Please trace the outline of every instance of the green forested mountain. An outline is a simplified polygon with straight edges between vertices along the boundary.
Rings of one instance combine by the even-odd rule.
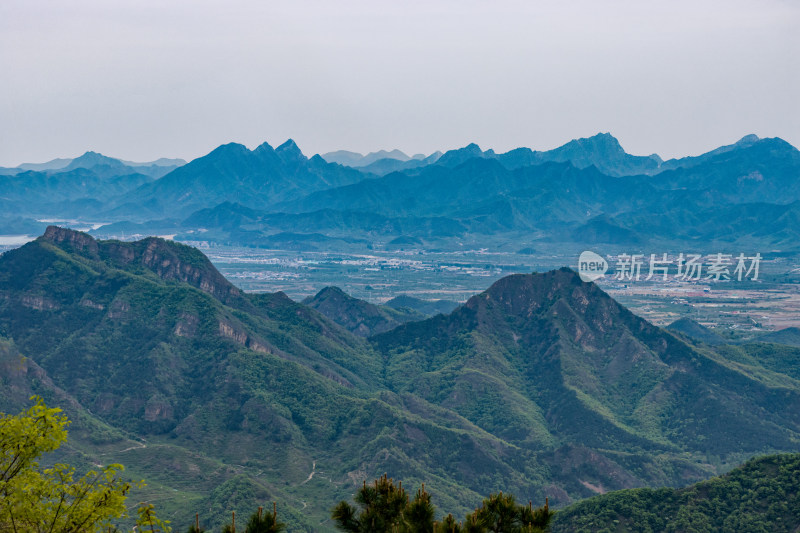
[[[725,470],[752,454],[795,450],[800,436],[800,378],[778,353],[756,355],[774,345],[712,348],[693,346],[631,314],[594,285],[584,283],[570,270],[506,277],[449,314],[407,324],[368,339],[359,338],[313,309],[277,294],[246,295],[227,282],[198,250],[152,237],[138,242],[97,241],[86,234],[50,227],[40,239],[0,256],[0,347],[4,385],[0,409],[16,411],[27,393],[43,393],[51,404],[65,407],[80,429],[73,453],[87,463],[124,463],[134,477],[147,478],[151,497],[163,502],[166,517],[189,522],[191,515],[239,506],[249,513],[255,500],[278,500],[293,528],[325,531],[332,504],[351,495],[355,486],[386,473],[413,486],[423,481],[442,509],[461,515],[484,496],[502,490],[539,503],[546,497],[556,506],[606,490],[658,485],[682,486]]]
[[[557,513],[551,528],[552,533],[678,532],[695,533],[712,531],[724,533],[767,533],[794,532],[800,530],[800,454],[785,454],[754,459],[726,475],[679,489],[639,489],[625,490],[594,497],[571,506]]]
[[[132,243],[97,241],[85,234],[51,227],[42,238],[0,256],[0,334],[13,349],[3,370],[16,369],[20,353],[42,370],[14,374],[19,390],[55,395],[56,388],[75,400],[64,405],[73,419],[85,412],[97,426],[108,428],[107,434],[92,431],[82,452],[86,462],[118,462],[128,465],[132,475],[145,478],[170,515],[188,520],[195,511],[207,516],[237,494],[282,501],[293,525],[315,531],[336,501],[348,497],[356,485],[377,472],[398,472],[411,482],[426,481],[440,492],[443,507],[456,510],[481,499],[482,487],[470,482],[473,468],[512,472],[513,448],[449,411],[386,388],[383,377],[383,359],[372,346],[308,307],[298,304],[281,294],[245,295],[223,279],[198,250],[156,238]],[[248,512],[257,501],[244,499],[241,510]],[[2,408],[18,410],[18,401]],[[423,437],[437,444],[425,447]],[[525,476],[513,479],[518,488]]]
[[[718,345],[726,343],[726,339],[714,331],[692,319],[685,317],[670,324],[666,329],[682,334],[696,341],[700,341],[710,345]]]
[[[569,269],[538,275],[507,276],[448,315],[409,324],[372,339],[381,352],[388,354],[387,378],[397,390],[410,393],[454,410],[483,429],[525,448],[580,445],[591,449],[584,462],[572,466],[596,472],[575,484],[573,490],[594,490],[612,481],[595,466],[604,462],[621,465],[635,478],[654,471],[650,462],[655,454],[663,461],[675,460],[671,475],[678,476],[704,467],[680,463],[679,454],[690,454],[716,464],[733,459],[732,454],[753,454],[772,449],[791,450],[796,444],[800,428],[798,383],[789,377],[760,371],[756,379],[750,370],[716,352],[694,348],[627,311],[593,284],[585,284]]]
[[[410,309],[396,309],[391,307],[377,305],[349,296],[337,287],[325,287],[315,295],[304,300],[304,304],[315,309],[350,332],[362,337],[367,337],[388,331],[404,323],[425,318],[423,314]]]
[[[794,327],[789,327],[773,332],[765,334],[755,339],[759,342],[775,343],[797,347],[800,347],[800,328]]]
[[[443,299],[435,300],[425,300],[402,294],[393,298],[384,304],[395,309],[411,309],[421,313],[427,316],[433,316],[441,313],[446,314],[450,313],[459,305],[458,302]]]

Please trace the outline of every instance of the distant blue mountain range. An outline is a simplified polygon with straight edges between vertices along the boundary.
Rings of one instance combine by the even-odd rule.
[[[363,156],[350,151],[307,157],[291,139],[274,149],[267,142],[251,150],[237,143],[222,145],[206,155],[179,166],[180,161],[162,160],[148,164],[133,164],[91,152],[72,160],[57,160],[0,175],[0,234],[35,224],[35,219],[78,218],[110,222],[95,234],[108,237],[125,228],[143,234],[168,231],[187,237],[202,231],[205,240],[296,247],[333,246],[332,240],[361,246],[376,240],[428,246],[469,235],[490,239],[497,234],[518,235],[521,241],[632,244],[651,242],[689,242],[700,247],[718,242],[739,242],[785,250],[798,248],[800,205],[800,151],[779,138],[760,139],[753,134],[699,156],[663,161],[658,155],[638,156],[628,154],[611,134],[603,133],[547,151],[520,148],[499,154],[473,144],[441,154],[408,156],[396,150]]]

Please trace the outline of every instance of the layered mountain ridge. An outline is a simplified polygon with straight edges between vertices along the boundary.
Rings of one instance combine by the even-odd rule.
[[[207,155],[194,160],[153,183],[144,185],[117,201],[116,213],[138,214],[137,206],[144,205],[151,210],[157,209],[163,212],[169,209],[187,215],[198,209],[218,204],[224,201],[235,201],[246,197],[249,207],[263,208],[275,203],[299,197],[322,189],[350,184],[366,177],[356,170],[325,162],[319,155],[308,159],[290,139],[274,149],[267,143],[263,143],[253,150],[249,150],[241,144],[231,143],[219,147]]]
[[[283,294],[245,294],[229,284],[197,249],[155,238],[129,243],[95,240],[87,234],[51,227],[37,240],[0,256],[0,334],[6,355],[23,354],[42,370],[22,375],[5,363],[0,368],[19,390],[52,392],[57,388],[78,404],[69,407],[87,422],[83,452],[94,461],[123,462],[136,474],[189,494],[177,513],[213,503],[195,487],[226,483],[240,474],[266,497],[287,502],[287,510],[298,529],[317,530],[334,502],[347,497],[355,486],[384,472],[407,483],[423,481],[443,508],[457,512],[487,493],[505,490],[539,502],[546,496],[558,505],[602,491],[650,485],[683,485],[726,470],[752,454],[796,449],[800,434],[800,381],[763,343],[759,359],[737,348],[693,345],[637,317],[569,269],[505,277],[452,312],[400,325],[364,340],[312,308],[292,301]],[[365,307],[330,289],[329,294],[362,312]],[[182,474],[174,479],[164,475],[165,460]],[[144,440],[145,446],[130,445],[122,435]],[[336,306],[337,313],[350,314],[349,307]],[[198,461],[218,469],[197,468]]]
[[[183,239],[296,250],[363,249],[377,245],[449,249],[470,238],[478,247],[515,240],[535,249],[537,243],[604,243],[618,246],[656,244],[667,247],[697,245],[712,249],[726,244],[794,251],[798,241],[800,153],[783,140],[748,136],[699,156],[663,161],[657,156],[635,156],[626,153],[614,137],[606,132],[542,152],[522,147],[502,154],[473,145],[423,158],[378,159],[358,168],[327,162],[319,155],[308,158],[291,139],[274,149],[266,142],[252,150],[232,142],[165,174],[167,166],[130,166],[118,160],[88,153],[70,163],[93,167],[22,172],[0,177],[0,206],[7,215],[0,217],[0,234],[43,232],[42,219],[84,219],[111,222],[94,233],[99,236],[174,234]]]

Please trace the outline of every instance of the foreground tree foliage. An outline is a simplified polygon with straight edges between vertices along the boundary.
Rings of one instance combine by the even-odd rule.
[[[259,507],[258,511],[251,516],[245,529],[245,533],[278,533],[286,530],[285,524],[277,520],[277,511],[276,507],[273,507],[273,513],[263,513],[263,509]]]
[[[534,533],[541,532],[546,530],[554,513],[549,510],[549,505],[533,509],[530,503],[526,506],[517,504],[513,495],[506,495],[499,493],[484,500],[481,508],[475,510],[472,514],[467,516],[466,523],[475,525],[478,529],[464,529],[463,531],[515,532]]]
[[[484,533],[488,532],[503,533],[536,533],[546,531],[553,514],[548,505],[535,509],[529,506],[518,505],[512,495],[497,494],[485,499],[481,508],[468,515],[464,522],[457,522],[451,514],[441,522],[434,521],[435,509],[423,485],[411,500],[400,482],[396,487],[393,481],[385,475],[370,485],[365,484],[354,496],[359,509],[342,500],[333,510],[332,519],[338,529],[353,533]]]
[[[30,409],[16,416],[0,413],[0,532],[28,533],[85,532],[98,531],[111,527],[111,520],[126,514],[125,499],[132,485],[119,477],[124,468],[116,463],[97,471],[90,471],[76,480],[74,468],[62,463],[42,469],[36,460],[43,454],[57,449],[66,441],[68,420],[57,408],[47,408],[40,397],[31,397],[36,402]]]
[[[148,503],[141,503],[138,509],[138,518],[136,523],[139,532],[154,533],[171,533],[170,521],[161,519],[157,517],[154,506]]]
[[[251,515],[243,533],[279,533],[286,530],[286,525],[277,519],[277,504],[274,504],[273,513],[263,513],[263,508],[259,507],[257,511]],[[221,533],[235,533],[237,530],[235,523],[235,513],[233,513],[231,523],[224,526]],[[194,527],[189,530],[189,533],[193,533],[197,531]]]

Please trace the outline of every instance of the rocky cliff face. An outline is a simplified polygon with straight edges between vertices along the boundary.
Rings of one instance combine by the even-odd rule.
[[[55,226],[48,226],[45,232],[41,238],[42,239],[63,248],[69,248],[73,251],[83,254],[87,254],[92,256],[96,256],[99,248],[97,242],[89,234]]]
[[[107,241],[97,241],[88,234],[55,226],[49,226],[41,239],[63,249],[95,260],[99,259],[117,268],[129,269],[141,266],[151,271],[163,280],[183,282],[200,289],[227,304],[245,303],[241,291],[225,279],[202,253],[195,249],[185,245],[155,237],[151,237],[135,242]]]

